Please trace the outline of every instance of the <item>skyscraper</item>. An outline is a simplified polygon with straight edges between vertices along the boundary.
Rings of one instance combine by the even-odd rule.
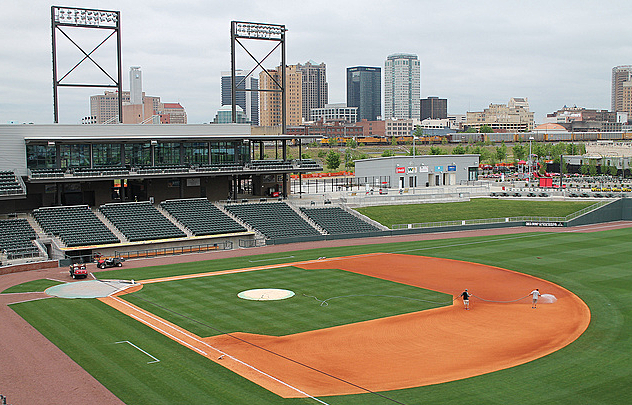
[[[301,72],[297,72],[297,65],[290,65],[286,67],[286,125],[291,126],[297,126],[302,124],[302,77]],[[259,92],[260,110],[260,126],[282,126],[282,103],[280,92]],[[281,67],[260,72],[259,79],[260,89],[273,90],[278,90],[279,88],[276,83],[281,83]]]
[[[395,118],[401,119],[420,118],[420,64],[417,55],[409,54],[394,54],[387,57],[385,64],[385,92],[385,110],[384,119]]]
[[[430,118],[433,119],[447,119],[447,99],[441,99],[437,97],[429,97],[425,99],[421,99],[421,114],[420,119],[422,120]]]
[[[313,61],[309,61],[304,64],[296,64],[296,70],[302,74],[302,117],[305,121],[310,119],[310,111],[314,108],[324,108],[328,101],[328,84],[326,78],[326,63],[317,64]]]
[[[259,125],[259,95],[257,91],[236,91],[236,104],[241,108],[252,125]],[[221,102],[222,106],[227,105],[232,105],[232,94],[231,71],[223,71],[221,74]],[[247,77],[245,72],[241,70],[235,70],[236,77],[235,77],[237,89],[259,90],[259,79],[251,76]]]
[[[142,73],[139,66],[131,66],[130,69],[130,104],[142,104],[143,100],[142,87]]]
[[[347,68],[347,107],[358,107],[357,117],[358,121],[365,119],[369,121],[374,121],[381,117],[381,67],[372,67],[358,66]]]
[[[617,66],[612,69],[612,80],[611,103],[611,111],[616,112],[632,112],[632,109],[630,105],[630,100],[626,100],[626,93],[630,93],[629,88],[632,87],[632,65],[624,65],[622,66]]]

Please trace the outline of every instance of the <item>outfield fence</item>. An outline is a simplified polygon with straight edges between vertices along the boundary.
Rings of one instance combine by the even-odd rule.
[[[600,201],[581,210],[563,217],[520,216],[497,218],[476,219],[458,220],[421,223],[397,224],[392,225],[391,229],[395,230],[404,229],[410,229],[433,228],[472,225],[496,224],[503,223],[566,223],[590,212],[596,210],[609,203],[609,201]]]

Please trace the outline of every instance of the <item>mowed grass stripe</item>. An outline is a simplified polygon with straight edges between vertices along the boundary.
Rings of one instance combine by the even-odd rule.
[[[341,325],[438,307],[441,303],[450,302],[452,297],[441,293],[338,270],[305,270],[292,267],[271,269],[149,284],[140,291],[123,297],[128,301],[146,309],[200,336],[210,336],[223,333],[242,332],[279,336]],[[296,295],[290,299],[275,301],[251,301],[238,298],[237,294],[241,291],[258,288],[278,288],[292,290]],[[321,305],[321,301],[335,297],[326,305]]]
[[[66,300],[57,298],[46,300],[48,305],[40,306],[33,302],[12,305],[13,309],[25,318],[66,353],[122,400],[129,404],[161,404],[180,403],[193,404],[260,403],[267,404],[284,403],[275,395],[225,369],[129,317],[121,317],[121,313],[96,300]],[[128,340],[160,359],[160,363],[146,364],[151,358],[131,352],[128,345],[114,343],[123,340]]]

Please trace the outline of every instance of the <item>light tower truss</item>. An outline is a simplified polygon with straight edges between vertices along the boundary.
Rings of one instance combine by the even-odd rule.
[[[58,124],[59,118],[58,87],[98,88],[116,88],[118,92],[118,121],[122,123],[122,70],[121,47],[120,12],[114,11],[68,7],[51,6],[52,47],[53,83],[54,113],[54,122]],[[58,73],[57,33],[61,34],[78,49],[84,56],[71,68],[59,78]],[[66,27],[89,29],[97,29],[111,31],[106,38],[90,51],[84,50],[67,32]],[[92,62],[104,76],[104,83],[73,83],[66,80],[71,73],[86,61]],[[112,74],[102,67],[91,55],[111,38],[116,40],[117,71]]]

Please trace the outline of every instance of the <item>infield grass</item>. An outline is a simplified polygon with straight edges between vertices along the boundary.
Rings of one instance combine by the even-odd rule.
[[[443,384],[381,393],[384,397],[368,394],[319,398],[329,405],[374,404],[446,404],[466,402],[473,404],[531,404],[537,402],[552,404],[622,404],[632,402],[632,281],[632,228],[594,233],[537,233],[333,248],[224,260],[100,273],[100,278],[148,278],[160,275],[207,271],[229,267],[252,267],[250,260],[264,260],[268,263],[350,255],[371,252],[389,252],[424,255],[477,262],[527,273],[556,283],[575,293],[588,304],[592,317],[590,326],[580,338],[561,350],[529,363],[488,374]],[[119,397],[129,404],[282,404],[317,403],[309,399],[282,399],[213,363],[130,318],[95,300],[67,300],[54,298],[12,305],[14,309]],[[125,345],[112,343],[127,339],[159,359],[161,363],[145,364],[151,359]],[[370,305],[380,308],[387,300],[373,300]],[[315,303],[305,300],[305,305],[311,308]],[[170,293],[164,290],[162,299],[167,299]]]
[[[475,219],[500,218],[520,216],[559,217],[564,217],[594,204],[594,201],[544,201],[522,200],[511,200],[487,198],[476,198],[469,201],[437,204],[411,204],[395,206],[372,206],[357,208],[358,212],[390,228],[395,224],[402,224],[436,222]]]

